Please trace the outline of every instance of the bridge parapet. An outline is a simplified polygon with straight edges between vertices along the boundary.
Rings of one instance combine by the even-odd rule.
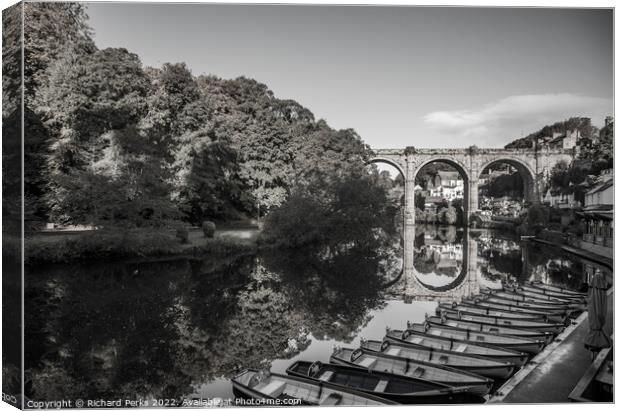
[[[485,155],[489,154],[496,155],[533,155],[544,152],[546,154],[569,155],[573,153],[573,149],[558,149],[542,148],[538,150],[530,149],[516,149],[494,148],[479,148],[475,147],[467,148],[419,148],[409,147],[406,149],[377,149],[371,150],[377,155],[404,155],[408,154],[427,155]]]

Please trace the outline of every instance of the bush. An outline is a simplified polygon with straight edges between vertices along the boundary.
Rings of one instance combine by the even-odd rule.
[[[202,230],[205,238],[213,238],[216,230],[216,224],[210,221],[204,221],[202,224]]]

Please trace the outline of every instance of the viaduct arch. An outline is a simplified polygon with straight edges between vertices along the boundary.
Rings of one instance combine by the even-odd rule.
[[[416,174],[427,164],[433,162],[443,162],[454,166],[462,175],[464,182],[464,195],[465,213],[467,217],[479,209],[478,194],[479,179],[482,173],[488,166],[498,163],[506,163],[516,168],[524,181],[524,196],[526,200],[535,203],[540,202],[543,196],[542,188],[552,168],[560,161],[571,162],[576,154],[573,150],[555,149],[483,149],[474,146],[463,149],[436,149],[408,147],[404,149],[376,149],[373,156],[369,159],[370,163],[387,163],[397,168],[403,176],[405,181],[405,225],[415,225],[415,195],[414,191]]]

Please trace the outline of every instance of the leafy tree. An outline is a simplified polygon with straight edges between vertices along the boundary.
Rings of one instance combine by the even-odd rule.
[[[414,200],[416,209],[418,209],[422,211],[424,211],[425,207],[425,203],[426,197],[424,196],[420,193],[416,193],[415,196]]]
[[[33,2],[24,4],[24,66],[25,104],[30,105],[37,91],[46,84],[49,74],[48,68],[54,64],[67,50],[78,47],[84,53],[91,53],[95,51],[95,47],[92,37],[92,32],[87,23],[88,19],[85,4],[74,2]]]

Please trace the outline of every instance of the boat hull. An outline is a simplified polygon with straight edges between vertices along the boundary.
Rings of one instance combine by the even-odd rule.
[[[479,344],[462,340],[458,340],[456,345],[463,344],[476,350],[478,350],[474,355],[497,361],[512,363],[516,367],[522,367],[527,361],[529,357],[528,353],[519,352],[506,349],[483,344]],[[426,334],[411,330],[407,330],[412,335],[416,335],[426,339],[426,343],[416,343],[408,341],[391,334],[387,334],[384,338],[392,342],[396,342],[409,345],[429,348],[430,346],[440,352],[452,352],[449,347],[454,347],[454,339],[445,338],[434,336],[430,336]],[[489,348],[493,353],[484,354],[484,348]]]
[[[455,387],[462,387],[466,386],[470,388],[469,392],[475,395],[483,396],[489,393],[493,384],[493,380],[485,378],[479,375],[456,369],[449,367],[445,367],[434,364],[425,363],[420,361],[410,360],[409,363],[412,370],[416,365],[425,368],[429,367],[439,370],[443,370],[454,375],[456,373],[462,375],[462,379],[457,380],[441,379],[443,377],[425,377],[429,380]],[[340,356],[335,352],[330,358],[330,363],[367,369],[364,365],[358,364],[350,360],[350,358],[344,358]],[[407,361],[399,358],[394,358],[380,354],[370,354],[365,352],[364,354],[374,358],[382,358],[392,362],[398,365],[402,365]],[[407,369],[404,365],[401,370],[400,366],[394,367],[389,371],[383,371],[390,372],[397,375],[410,376],[403,371]]]
[[[468,403],[479,397],[471,392],[470,387],[453,387],[443,384],[415,378],[395,375],[394,374],[377,371],[370,373],[365,369],[355,367],[333,364],[320,364],[321,371],[325,370],[348,375],[358,375],[360,378],[351,383],[351,378],[347,381],[350,385],[343,385],[348,388],[384,398],[403,404],[443,404],[457,402],[461,402]],[[388,386],[392,383],[401,385],[397,390],[387,390],[379,392],[374,389],[368,389],[363,380],[365,373],[382,380],[389,381]],[[287,374],[303,378],[311,379],[318,382],[317,378],[308,376],[306,372],[300,372],[299,364],[305,362],[299,361],[290,366],[287,370]],[[430,389],[417,390],[413,389],[409,392],[401,392],[403,385],[409,385],[413,387],[421,383]],[[307,361],[306,367],[313,364]],[[335,385],[342,385],[337,382],[331,382]],[[360,381],[356,385],[355,381]],[[305,371],[302,367],[301,371]]]
[[[518,320],[502,318],[485,317],[478,315],[468,315],[450,312],[446,312],[446,317],[452,320],[456,320],[473,324],[490,325],[495,325],[505,327],[513,327],[518,329],[533,330],[552,333],[556,335],[563,331],[564,325],[560,324],[537,322],[533,322],[526,324],[523,322],[517,323]]]
[[[417,360],[413,351],[423,351],[425,355],[429,358],[425,361],[431,364],[443,365],[477,374],[494,379],[507,379],[515,372],[515,366],[511,363],[501,363],[488,359],[472,355],[459,355],[459,353],[442,351],[438,352],[437,351],[425,348],[413,347],[403,344],[387,342],[387,345],[401,348],[400,352],[397,356],[385,351],[376,351],[362,345],[362,350],[371,353],[380,353],[390,357]],[[449,358],[447,363],[438,363],[433,361],[443,356],[457,360],[451,363]],[[476,360],[480,360],[488,364],[476,364]],[[469,360],[472,364],[465,364],[463,360]],[[457,363],[458,359],[462,360]]]
[[[508,341],[510,338],[500,341],[494,338],[498,335],[482,332],[468,332],[465,330],[433,324],[430,324],[429,330],[435,328],[445,332],[444,335],[449,334],[453,335],[455,339],[487,344],[532,354],[536,354],[544,349],[545,345],[546,345],[544,341],[520,337],[516,338],[512,341]]]
[[[552,333],[540,332],[536,330],[528,330],[517,328],[478,323],[461,320],[449,319],[443,320],[436,317],[429,317],[426,321],[436,325],[442,325],[459,329],[489,333],[515,337],[528,338],[536,340],[541,340],[548,344],[553,340],[554,336]]]

